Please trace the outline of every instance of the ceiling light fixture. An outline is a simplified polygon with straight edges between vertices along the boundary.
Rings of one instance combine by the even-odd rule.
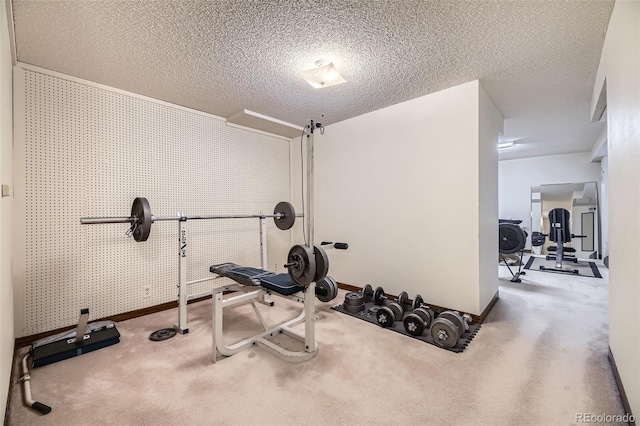
[[[311,69],[303,71],[301,73],[304,80],[308,82],[313,88],[323,88],[347,82],[339,73],[332,62],[326,63],[322,60],[318,60],[315,67]]]
[[[503,150],[508,149],[515,148],[515,141],[507,141],[503,142],[499,142],[498,145],[498,150]]]

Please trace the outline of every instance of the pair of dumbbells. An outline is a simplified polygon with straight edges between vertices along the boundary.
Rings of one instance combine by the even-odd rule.
[[[413,300],[409,299],[408,294],[404,291],[400,293],[395,301],[389,301],[382,287],[378,287],[374,293],[373,300],[376,305],[383,305],[376,312],[376,320],[379,325],[385,328],[391,327],[395,321],[401,321],[405,312],[405,307],[415,308],[423,305],[423,298],[418,294]]]
[[[444,347],[454,347],[462,335],[469,330],[472,319],[469,314],[465,314],[461,315],[458,311],[446,311],[439,314],[435,320],[431,323],[430,332],[435,343]]]
[[[405,316],[403,321],[405,330],[407,333],[413,336],[420,336],[426,329],[430,327],[431,322],[433,319],[433,315],[429,307],[423,303],[425,302],[420,294],[416,295],[413,300],[410,300],[406,292],[402,292],[398,297],[398,302],[405,306],[410,306],[411,312]]]
[[[410,335],[415,336],[421,336],[426,329],[430,328],[433,318],[432,312],[428,306],[422,304],[414,309],[403,319],[405,331]]]

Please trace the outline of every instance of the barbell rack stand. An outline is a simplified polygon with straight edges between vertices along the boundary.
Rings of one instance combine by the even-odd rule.
[[[305,289],[304,306],[302,312],[295,318],[265,332],[247,339],[235,345],[235,351],[254,345],[260,345],[281,358],[296,362],[308,360],[317,354],[318,346],[315,336],[315,292],[316,284],[313,280]],[[186,221],[191,220],[213,220],[258,218],[261,222],[261,261],[263,269],[266,269],[266,218],[280,219],[287,216],[283,213],[263,214],[242,214],[195,216],[186,216],[179,212],[177,216],[158,216],[150,215],[150,223],[161,221],[179,221],[179,239],[178,324],[174,327],[182,334],[188,333],[187,318],[188,284],[186,258],[187,254]],[[302,133],[307,135],[306,182],[306,205],[303,205],[304,214],[294,214],[294,217],[305,217],[306,239],[305,243],[314,251],[313,195],[314,183],[314,132],[316,125],[312,119]],[[216,335],[222,332],[222,309],[226,303],[232,303],[232,299],[223,301],[222,292],[225,288],[212,290],[213,303],[212,310],[212,359],[216,362]],[[137,216],[125,217],[87,217],[79,219],[81,224],[129,223],[132,229],[141,222]],[[267,339],[277,333],[283,333],[304,343],[304,352],[289,351]],[[293,326],[305,322],[304,335],[294,330]],[[239,303],[253,298],[248,294],[237,296]],[[252,292],[257,296],[268,294],[263,289]],[[208,279],[194,280],[192,283],[207,281]],[[254,305],[254,310],[260,315]],[[266,301],[263,295],[262,302]]]
[[[175,216],[152,216],[150,221],[178,221],[179,226],[178,231],[179,238],[178,251],[179,257],[177,294],[178,308],[178,322],[174,326],[181,335],[189,332],[188,323],[187,305],[189,300],[210,295],[210,291],[192,295],[188,295],[188,286],[198,283],[216,279],[220,277],[208,277],[187,282],[187,236],[186,221],[191,220],[214,220],[237,219],[260,219],[260,252],[261,268],[266,269],[268,265],[267,256],[266,218],[280,218],[283,214],[264,214],[260,212],[256,214],[210,215],[189,216],[179,213]],[[134,224],[138,223],[138,218],[134,216],[127,217],[85,217],[80,219],[80,224],[100,224],[123,223]],[[267,305],[272,304],[268,297],[264,297],[261,302]],[[296,214],[295,217],[303,217],[303,214]]]

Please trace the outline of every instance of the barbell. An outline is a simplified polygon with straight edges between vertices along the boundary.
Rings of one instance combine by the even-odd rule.
[[[150,205],[147,199],[143,197],[136,197],[133,202],[130,216],[126,217],[87,217],[79,219],[81,224],[129,223],[131,227],[129,232],[137,242],[146,241],[150,234],[152,222],[161,221],[167,221],[225,219],[265,218],[269,217],[274,219],[275,225],[282,230],[287,230],[293,227],[296,217],[303,217],[303,215],[296,215],[293,205],[285,201],[280,202],[275,206],[273,214],[244,214],[222,215],[196,216],[156,216],[152,215]]]

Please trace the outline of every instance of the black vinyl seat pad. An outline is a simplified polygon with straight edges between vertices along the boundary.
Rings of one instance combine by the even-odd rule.
[[[261,286],[280,294],[285,295],[291,295],[304,290],[305,288],[296,285],[292,280],[289,274],[278,274],[258,268],[240,266],[233,263],[225,263],[210,266],[210,272],[214,273],[221,276],[229,278],[243,285],[250,286]]]
[[[371,302],[366,302],[363,310],[359,312],[351,312],[344,309],[343,304],[335,305],[332,309],[355,318],[365,321],[374,325],[382,330],[390,330],[411,338],[433,345],[439,348],[458,353],[463,352],[465,348],[469,345],[480,329],[482,323],[474,323],[470,324],[469,330],[463,333],[460,339],[454,347],[446,347],[438,345],[433,339],[428,329],[420,336],[412,336],[406,332],[403,321],[396,321],[393,326],[385,329],[379,326],[376,315],[369,312],[369,308],[375,305]],[[404,317],[409,312],[405,312]]]
[[[274,291],[281,294],[286,295],[291,295],[305,290],[305,287],[297,286],[292,280],[290,275],[285,273],[280,274],[267,276],[260,279],[261,285],[266,288]]]

